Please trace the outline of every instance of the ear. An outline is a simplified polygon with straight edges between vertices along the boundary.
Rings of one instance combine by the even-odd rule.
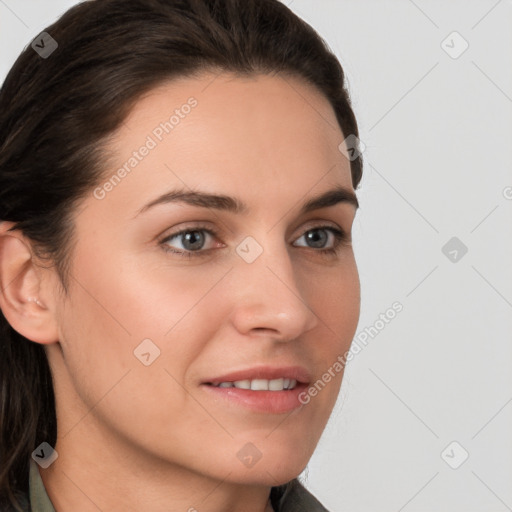
[[[15,224],[11,222],[3,221],[0,225],[0,307],[6,319],[13,328],[24,337],[37,343],[48,344],[58,342],[58,328],[54,313],[55,309],[54,305],[55,299],[51,285],[54,280],[51,275],[54,269],[44,269],[38,262],[32,250],[32,243],[18,230],[9,231]]]

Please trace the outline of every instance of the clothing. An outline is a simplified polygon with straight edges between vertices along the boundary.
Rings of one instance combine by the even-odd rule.
[[[328,512],[312,494],[307,491],[297,479],[294,480],[284,485],[276,487],[272,487],[270,497],[273,508],[275,512]],[[29,494],[23,497],[23,506],[25,512],[56,512],[47,494],[36,463],[31,458],[30,462],[29,485]]]

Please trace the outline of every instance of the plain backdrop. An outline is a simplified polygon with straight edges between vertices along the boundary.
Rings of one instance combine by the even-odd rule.
[[[512,6],[511,0],[285,0],[292,10],[318,30],[339,58],[345,70],[364,146],[364,175],[358,194],[361,206],[354,224],[353,235],[362,288],[362,308],[356,339],[368,338],[347,366],[338,404],[302,480],[330,511],[371,512],[503,512],[512,509],[512,194]],[[2,81],[20,51],[61,14],[77,2],[69,0],[0,0],[0,76]],[[404,309],[385,324],[378,319],[398,301]]]

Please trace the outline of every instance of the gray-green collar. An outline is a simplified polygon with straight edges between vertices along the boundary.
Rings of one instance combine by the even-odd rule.
[[[31,458],[30,462],[29,485],[29,492],[31,512],[56,512],[46,492],[37,464]]]

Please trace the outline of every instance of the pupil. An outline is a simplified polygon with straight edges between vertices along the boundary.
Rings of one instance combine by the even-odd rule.
[[[186,249],[192,250],[201,248],[204,242],[204,238],[203,234],[199,231],[191,231],[182,236],[182,240],[183,244]]]

